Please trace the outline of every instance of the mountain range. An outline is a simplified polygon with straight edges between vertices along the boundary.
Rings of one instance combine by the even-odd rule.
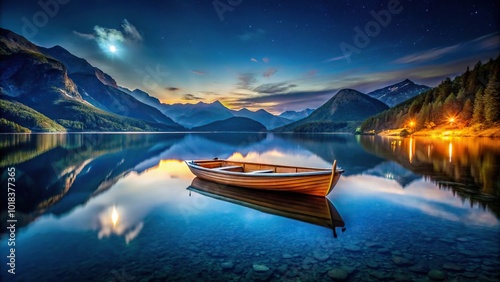
[[[46,48],[35,45],[23,37],[0,27],[0,101],[2,105],[0,112],[0,132],[89,131],[175,131],[198,130],[207,124],[211,130],[217,130],[212,126],[222,126],[217,131],[225,130],[233,126],[235,120],[242,122],[241,129],[258,128],[263,125],[266,130],[287,131],[351,131],[360,121],[387,108],[380,100],[393,105],[429,88],[427,86],[417,85],[408,80],[365,94],[349,89],[341,90],[317,110],[307,109],[299,112],[287,111],[277,116],[263,110],[251,111],[245,108],[238,110],[227,109],[221,102],[189,104],[167,104],[139,89],[132,90],[122,87],[110,76],[81,58],[72,54],[61,46]],[[236,117],[247,119],[230,119]]]
[[[286,111],[280,114],[279,117],[285,118],[290,120],[295,121],[305,118],[311,114],[314,110],[314,109],[307,108],[307,109],[300,111],[291,111],[293,110]]]
[[[381,101],[392,107],[418,95],[432,88],[428,87],[429,86],[415,84],[415,83],[408,79],[406,79],[403,81],[368,93],[366,94]]]
[[[269,130],[291,123],[294,120],[280,116],[276,116],[262,109],[255,111],[251,111],[245,108],[238,110],[231,110],[224,106],[221,102],[217,101],[210,103],[199,102],[195,104],[182,104],[178,103],[174,104],[166,104],[162,103],[156,98],[143,91],[137,89],[133,91],[126,89],[124,90],[138,100],[156,108],[166,115],[170,117],[176,122],[187,128],[192,128],[197,127],[211,123],[215,121],[227,119],[231,117],[246,117],[259,122],[264,125]]]

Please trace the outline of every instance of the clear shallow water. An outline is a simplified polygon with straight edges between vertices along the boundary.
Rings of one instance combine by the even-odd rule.
[[[67,135],[2,135],[0,139],[2,158],[2,183],[6,183],[5,168],[14,166],[17,171],[16,215],[18,219],[16,234],[16,276],[6,273],[7,237],[3,231],[1,243],[3,281],[247,281],[261,280],[282,281],[332,281],[331,276],[345,276],[347,281],[407,280],[425,280],[443,275],[449,280],[466,281],[497,281],[500,274],[500,227],[499,198],[500,144],[491,139],[442,139],[422,138],[390,139],[344,135],[198,134],[71,134]],[[331,229],[301,221],[266,213],[187,190],[194,177],[181,160],[187,159],[210,158],[215,157],[329,168],[335,158],[346,171],[329,197],[345,224],[345,233],[337,228],[337,238],[333,237]],[[2,230],[6,230],[5,208],[2,203]]]

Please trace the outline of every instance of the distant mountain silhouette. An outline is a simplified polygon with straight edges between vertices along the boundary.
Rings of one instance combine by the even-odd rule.
[[[261,123],[268,129],[272,129],[283,126],[292,122],[291,120],[282,117],[276,116],[262,109],[255,111],[251,111],[245,108],[237,111],[231,111],[234,116],[246,117],[252,119]]]
[[[193,131],[223,131],[244,132],[258,132],[267,131],[266,127],[262,124],[252,119],[247,118],[243,117],[233,117],[223,120],[217,121],[201,126],[192,128]]]
[[[406,78],[404,81],[382,88],[368,93],[366,94],[381,101],[392,107],[411,98],[420,94],[432,88],[424,85],[418,85]]]
[[[285,118],[290,120],[295,121],[305,118],[311,114],[314,110],[314,109],[307,108],[307,109],[298,112],[296,111],[286,111],[280,114],[279,117]]]
[[[198,102],[197,104],[180,104],[178,103],[170,105],[166,104],[161,104],[160,108],[162,112],[171,117],[177,122],[186,127],[191,128],[208,124],[215,121],[222,120],[233,117],[233,115],[230,110],[223,106],[219,101],[211,103]]]
[[[359,125],[362,121],[369,117],[385,110],[389,108],[386,104],[365,94],[352,89],[343,89],[338,92],[328,101],[305,118],[278,129],[277,131],[315,132],[322,131],[353,131],[353,126]]]

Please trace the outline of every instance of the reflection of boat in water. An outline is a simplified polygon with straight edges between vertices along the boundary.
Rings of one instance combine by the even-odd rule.
[[[336,167],[336,161],[334,161],[332,169],[311,168],[246,162],[213,159],[209,160],[185,161],[193,174],[200,178],[218,183],[260,190],[269,190],[287,192],[292,192],[320,196],[325,196],[329,194],[338,181],[341,174],[345,171]]]
[[[267,213],[273,214],[305,222],[329,228],[333,230],[334,237],[337,237],[335,228],[340,227],[345,232],[345,224],[337,210],[328,198],[292,193],[269,191],[252,190],[228,185],[220,184],[196,177],[187,189],[206,196],[248,207]]]

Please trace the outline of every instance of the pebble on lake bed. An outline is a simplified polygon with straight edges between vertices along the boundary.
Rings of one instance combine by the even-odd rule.
[[[253,270],[257,272],[264,272],[269,270],[270,269],[266,266],[265,265],[253,264]]]
[[[447,277],[446,276],[442,271],[437,270],[433,269],[435,270],[430,270],[428,273],[429,278],[431,278],[433,280],[443,280]]]
[[[267,281],[273,275],[273,271],[270,270],[267,266],[260,264],[253,264],[252,269],[247,273],[246,278],[253,281]]]
[[[335,280],[342,281],[346,279],[348,275],[348,272],[344,269],[340,268],[336,268],[329,271],[328,272],[328,276],[333,279]]]

